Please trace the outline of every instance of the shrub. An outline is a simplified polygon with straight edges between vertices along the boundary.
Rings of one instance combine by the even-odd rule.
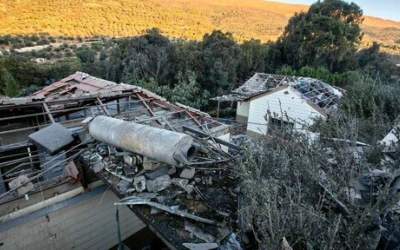
[[[338,128],[352,143],[347,144],[335,143],[310,142],[304,135],[295,133],[291,131],[259,138],[256,142],[247,145],[244,158],[239,160],[237,172],[240,183],[239,216],[240,229],[247,237],[252,237],[256,243],[252,248],[265,249],[280,249],[282,239],[286,238],[293,249],[377,249],[378,244],[385,245],[390,237],[395,238],[391,226],[399,224],[399,216],[390,212],[398,198],[394,200],[388,191],[396,169],[395,164],[387,163],[383,166],[368,163],[366,155],[354,154],[355,132],[351,122],[344,129]],[[370,196],[358,196],[357,181],[369,178],[366,174],[370,168],[387,169],[388,179],[377,188],[374,199],[365,200]],[[391,228],[385,232],[380,231],[382,227]],[[380,169],[374,173],[383,173]]]

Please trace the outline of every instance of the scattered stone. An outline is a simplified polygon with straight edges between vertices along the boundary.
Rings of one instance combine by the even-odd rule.
[[[218,244],[216,243],[183,243],[182,245],[187,248],[191,250],[207,250],[214,249],[218,248]]]
[[[143,192],[146,188],[146,178],[143,176],[136,176],[138,177],[134,177],[134,184],[133,182],[134,187],[137,192]]]
[[[64,168],[64,176],[67,177],[71,178],[75,180],[79,180],[79,171],[76,166],[75,162],[72,160],[67,163],[67,164]]]
[[[146,157],[144,157],[143,160],[143,169],[148,171],[152,171],[157,169],[158,167],[159,169],[160,164],[157,162],[150,159]]]
[[[182,188],[183,189],[189,194],[191,194],[193,191],[194,187],[193,185],[189,185],[189,180],[187,179],[177,178],[173,178],[172,181],[173,184],[177,186]]]
[[[168,174],[170,175],[174,175],[177,171],[175,166],[174,166],[170,168],[169,169]]]
[[[168,167],[164,166],[160,167],[153,171],[145,173],[146,178],[151,180],[155,180],[157,178],[161,176],[168,175]]]
[[[103,159],[101,155],[97,153],[94,153],[90,158],[90,162],[94,164],[92,164],[92,169],[95,173],[99,173],[100,172],[105,168],[105,163],[104,165]]]
[[[147,180],[146,184],[148,192],[157,192],[161,191],[165,189],[171,185],[171,179],[168,174],[163,176],[161,176],[153,180]]]
[[[186,185],[188,186],[184,186],[186,187],[184,188],[187,193],[190,194],[193,192],[194,188],[194,186],[192,185]]]
[[[196,183],[200,183],[202,179],[198,177],[197,177],[194,179]]]
[[[117,185],[118,190],[119,190],[123,193],[127,193],[127,191],[129,188],[131,184],[131,183],[125,180],[121,180]]]
[[[190,179],[192,179],[194,177],[195,173],[195,168],[186,168],[184,169],[183,169],[180,175],[181,178]]]
[[[184,186],[188,185],[189,184],[189,180],[180,178],[173,178],[172,181],[172,183],[176,185],[181,187]]]

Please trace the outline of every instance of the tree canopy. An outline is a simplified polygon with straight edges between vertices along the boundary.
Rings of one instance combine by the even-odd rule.
[[[325,0],[314,3],[310,8],[308,12],[297,14],[291,18],[277,44],[277,48],[281,56],[281,63],[287,64],[297,69],[306,66],[325,66],[332,72],[343,71],[350,68],[355,64],[354,55],[361,40],[362,36],[360,25],[363,20],[363,13],[358,5],[340,0]]]

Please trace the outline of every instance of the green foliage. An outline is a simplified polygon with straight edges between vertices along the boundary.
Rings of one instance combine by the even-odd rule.
[[[291,67],[286,65],[277,71],[278,74],[297,76],[309,77],[319,79],[333,85],[342,87],[347,86],[358,80],[361,77],[359,72],[355,71],[349,71],[341,73],[335,72],[337,73],[331,73],[327,68],[323,67],[319,67],[315,68],[307,66],[303,67],[298,70],[296,70]]]
[[[347,2],[340,0],[326,0],[317,2],[312,5],[307,13],[300,13],[291,18],[283,34],[278,41],[276,48],[280,53],[282,63],[290,65],[296,69],[306,66],[311,66],[315,67],[324,66],[332,72],[343,71],[351,69],[354,64],[354,57],[357,47],[361,40],[361,30],[359,26],[362,21],[362,11],[356,4]]]
[[[291,131],[283,132],[284,141],[280,135],[273,134],[268,137],[261,137],[256,142],[246,145],[243,158],[235,165],[237,170],[237,177],[240,182],[240,196],[238,213],[241,232],[253,236],[255,240],[249,241],[254,244],[248,249],[282,249],[282,238],[286,239],[293,250],[314,249],[386,249],[377,247],[380,241],[395,239],[396,230],[385,226],[392,225],[398,225],[400,217],[395,212],[398,196],[390,192],[391,180],[396,180],[397,163],[387,163],[383,166],[375,165],[382,162],[369,159],[374,156],[379,158],[375,151],[367,155],[355,155],[353,144],[334,143],[325,144],[318,142],[311,143],[303,135]],[[357,139],[357,129],[352,119],[333,127],[333,137],[345,138],[354,143]],[[391,177],[385,180],[372,178],[367,180],[363,175],[370,170],[382,167]],[[366,192],[361,194],[361,199],[355,198],[354,194],[359,192],[361,186],[358,181],[361,176],[364,183],[374,182]],[[385,236],[379,229],[383,227],[389,228]],[[374,199],[369,198],[374,195]]]
[[[331,138],[333,137],[344,138],[343,134],[339,133],[338,128],[345,131],[356,131],[357,134],[353,136],[364,142],[374,145],[386,135],[393,127],[396,122],[396,118],[400,115],[400,101],[398,97],[400,94],[400,87],[397,83],[383,82],[366,75],[359,74],[358,77],[355,77],[353,82],[346,87],[346,93],[344,97],[341,101],[340,110],[331,115],[327,121],[319,121],[315,124],[314,129],[322,133],[323,137]],[[350,124],[352,124],[348,127],[344,127]]]
[[[19,92],[27,93],[24,89],[29,89],[31,85],[42,86],[63,78],[68,75],[71,74],[80,69],[80,62],[75,58],[68,58],[63,60],[41,64],[37,64],[33,62],[28,58],[18,54],[13,55],[2,58],[0,58],[0,69],[2,68],[10,74],[11,78],[7,76],[7,79],[14,79],[17,84],[10,84],[10,93],[14,95]]]
[[[172,90],[171,97],[171,101],[178,102],[191,107],[198,108],[204,107],[208,105],[208,101],[211,97],[210,93],[206,90],[203,91],[200,86],[196,80],[196,76],[193,72],[189,72],[189,74],[187,77],[181,76],[181,80],[179,82]]]
[[[98,77],[117,82],[123,82],[143,86],[169,99],[212,112],[215,106],[208,98],[227,93],[248,79],[256,72],[276,73],[317,78],[334,85],[346,88],[359,79],[362,70],[374,75],[380,75],[380,79],[390,82],[394,71],[388,64],[387,56],[379,52],[379,46],[374,45],[370,48],[354,54],[354,49],[357,44],[358,24],[361,20],[361,13],[355,5],[344,3],[338,0],[329,0],[314,4],[308,13],[303,13],[305,23],[297,23],[295,16],[287,28],[287,31],[279,42],[266,44],[258,40],[251,40],[238,44],[233,38],[232,34],[218,31],[205,35],[202,41],[171,40],[158,29],[150,29],[142,36],[117,39],[99,38],[89,45],[71,45],[68,37],[49,37],[45,35],[31,38],[19,37],[8,37],[2,42],[8,42],[11,38],[13,43],[38,42],[44,39],[50,41],[67,42],[62,46],[57,48],[50,46],[42,50],[23,53],[10,52],[10,56],[4,54],[5,66],[23,93],[30,92],[30,85],[41,86],[62,78],[78,70],[83,71]],[[311,35],[307,29],[303,35],[295,28],[304,25],[312,26],[313,39],[302,40],[300,36]],[[344,66],[343,62],[351,62],[352,66],[331,70],[330,58],[336,60],[334,64]],[[304,53],[314,51],[322,52],[316,57],[308,57]],[[337,27],[344,29],[345,33],[336,33],[327,29]],[[328,34],[336,37],[328,45],[325,40]],[[286,60],[290,57],[304,60],[300,65],[291,60]],[[35,58],[46,58],[46,63],[34,63]],[[341,56],[346,46],[352,53]],[[394,104],[386,104],[388,110],[394,109]],[[284,45],[290,45],[292,49],[286,51]],[[345,42],[339,39],[340,36],[345,36]],[[327,24],[319,20],[330,20]],[[352,30],[354,37],[349,36]]]
[[[202,59],[204,70],[201,77],[202,87],[217,95],[231,89],[233,84],[237,81],[237,68],[239,64],[240,54],[240,48],[234,40],[232,34],[219,31],[215,31],[210,34],[206,34],[201,44],[202,54]]]
[[[400,94],[400,86],[395,83],[385,83],[367,76],[363,76],[356,81],[354,81],[352,85],[348,87],[345,99],[342,106],[343,110],[350,114],[357,114],[358,117],[366,118],[370,118],[378,113],[387,116],[390,120],[394,120],[400,113],[400,101],[398,97]]]
[[[264,72],[266,69],[266,59],[268,55],[269,48],[266,44],[262,44],[260,40],[249,40],[240,45],[241,55],[238,67],[238,75],[239,79],[245,79],[250,74],[258,72]]]
[[[14,96],[18,95],[18,87],[16,82],[12,75],[8,72],[6,68],[2,67],[0,69],[0,94],[8,96]]]

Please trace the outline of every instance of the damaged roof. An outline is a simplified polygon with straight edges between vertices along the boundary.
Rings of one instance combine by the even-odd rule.
[[[36,92],[31,95],[32,98],[37,99],[48,99],[64,97],[68,97],[81,96],[86,94],[120,92],[134,89],[136,86],[121,83],[119,84],[92,76],[86,73],[80,72],[79,71]]]
[[[314,104],[324,109],[329,108],[337,104],[339,100],[343,95],[342,91],[320,80],[308,77],[302,77],[282,75],[261,73],[256,73],[241,86],[231,92],[230,94],[213,98],[213,100],[220,101],[246,101],[262,94],[270,92],[280,87],[292,87],[298,91],[304,99],[311,101]]]
[[[25,133],[23,139],[30,138],[33,142],[32,148],[36,154],[32,157],[28,155],[16,163],[24,163],[23,171],[30,179],[34,186],[30,192],[37,192],[45,185],[50,185],[51,180],[44,182],[36,177],[52,171],[60,166],[65,169],[72,161],[79,162],[107,184],[122,200],[117,205],[127,205],[172,249],[187,249],[187,247],[200,247],[205,245],[222,246],[231,240],[235,241],[234,234],[235,230],[237,195],[233,190],[232,160],[239,151],[239,147],[223,140],[219,136],[229,134],[229,127],[201,111],[178,103],[172,103],[154,93],[134,85],[119,84],[97,78],[81,72],[76,73],[48,86],[28,97],[7,99],[6,103],[0,104],[0,125],[8,126],[6,130],[0,132],[0,140],[10,135]],[[124,140],[132,137],[123,133],[121,139],[113,143],[99,139],[120,129],[107,126],[97,128],[101,136],[98,140],[90,130],[97,123],[103,124],[104,121],[122,123],[129,127],[134,125],[158,133],[163,143],[157,142],[141,130],[136,134],[152,141],[138,145],[150,152],[157,146],[163,152],[174,147],[169,137],[161,137],[167,134],[183,134],[195,140],[187,154],[187,160],[181,161],[179,166],[173,166],[159,160],[153,154],[148,155],[118,146],[123,141],[137,143],[138,140]],[[17,186],[0,196],[0,200],[5,201],[19,196]],[[59,124],[69,130],[64,139],[57,137],[58,131],[52,129]],[[46,158],[40,158],[44,149],[56,153]],[[15,148],[14,144],[3,145],[5,151]],[[45,140],[47,136],[55,134],[55,141]],[[33,169],[30,162],[33,157],[37,162]],[[0,162],[4,164],[11,164],[8,168],[14,168],[14,162]],[[74,136],[74,142],[70,144],[70,132]],[[60,158],[62,163],[51,161]],[[13,169],[9,174],[16,174]],[[63,179],[57,176],[57,181]]]

